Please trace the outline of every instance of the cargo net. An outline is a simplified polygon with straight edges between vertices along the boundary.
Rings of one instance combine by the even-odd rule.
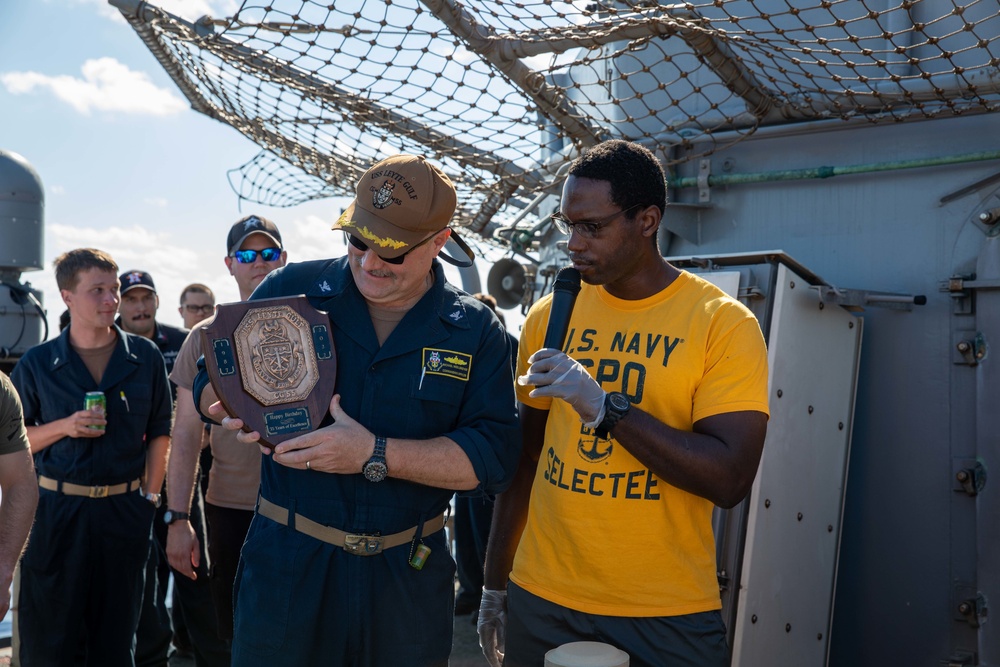
[[[261,146],[261,154],[229,173],[233,188],[242,199],[284,207],[322,196],[350,195],[367,166],[397,151],[427,155],[443,167],[459,187],[459,223],[486,237],[496,218],[510,218],[556,184],[561,168],[588,147],[608,137],[639,141],[656,150],[668,166],[723,150],[763,126],[822,119],[880,123],[996,110],[1000,101],[1000,15],[997,0],[903,0],[724,0],[684,4],[578,2],[571,0],[372,0],[244,2],[232,17],[188,20],[143,3],[111,0],[113,4],[139,6],[122,12],[197,110],[232,126]]]

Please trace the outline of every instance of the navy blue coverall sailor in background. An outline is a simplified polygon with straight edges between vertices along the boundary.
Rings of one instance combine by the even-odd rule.
[[[134,634],[138,620],[146,560],[149,554],[154,507],[137,491],[101,498],[67,495],[41,488],[38,510],[21,567],[19,607],[20,664],[25,667],[71,664],[80,646],[85,646],[88,666],[125,667],[133,664]],[[56,339],[31,348],[16,365],[11,376],[23,402],[26,425],[40,425],[62,419],[82,409],[86,391],[103,391],[106,397],[106,434],[94,439],[65,437],[34,455],[35,468],[40,476],[85,486],[113,485],[135,481],[145,474],[147,443],[170,432],[171,398],[163,358],[153,342],[115,328],[118,339],[99,386],[70,344],[68,328]]]
[[[305,293],[313,306],[329,313],[337,361],[336,389],[345,412],[375,434],[387,437],[422,439],[445,435],[457,443],[469,458],[481,485],[473,493],[498,493],[510,483],[521,452],[508,338],[495,316],[486,306],[447,283],[439,260],[433,262],[434,283],[380,346],[364,298],[355,285],[346,257],[331,260],[293,264],[270,274],[254,293],[252,300]],[[300,666],[322,664],[392,667],[446,665],[452,646],[455,566],[442,529],[422,538],[431,551],[422,571],[409,566],[413,542],[370,556],[357,556],[257,514],[254,518],[243,550],[237,582],[233,665]],[[263,456],[261,498],[321,524],[353,533],[393,534],[417,526],[445,512],[454,491],[391,478],[373,484],[360,473],[343,475],[288,468]],[[433,352],[469,359],[466,378],[424,372]]]

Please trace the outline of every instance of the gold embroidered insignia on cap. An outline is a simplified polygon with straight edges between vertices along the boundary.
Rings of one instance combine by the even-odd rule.
[[[448,350],[429,348],[423,348],[423,365],[428,375],[435,374],[457,379],[468,382],[471,369],[472,355]]]
[[[366,227],[358,227],[354,221],[349,219],[345,211],[337,221],[336,226],[342,228],[354,228],[368,241],[383,248],[389,247],[395,249],[406,247],[408,243],[387,237],[383,238],[378,236],[372,232]]]

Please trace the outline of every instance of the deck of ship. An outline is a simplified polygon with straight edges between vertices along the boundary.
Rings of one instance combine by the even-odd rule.
[[[488,664],[482,654],[478,642],[478,636],[469,615],[455,617],[455,624],[453,649],[450,661],[450,667],[483,667]],[[175,657],[170,660],[169,667],[195,667],[194,660]],[[0,648],[0,667],[9,667],[11,663],[11,648]]]

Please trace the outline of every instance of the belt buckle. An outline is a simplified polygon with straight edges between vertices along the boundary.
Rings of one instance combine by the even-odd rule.
[[[344,549],[349,553],[360,556],[369,556],[376,555],[382,552],[383,546],[383,536],[374,534],[347,534],[345,537]]]
[[[90,487],[89,496],[91,498],[103,498],[108,496],[110,485],[105,485],[101,486],[94,486]]]

